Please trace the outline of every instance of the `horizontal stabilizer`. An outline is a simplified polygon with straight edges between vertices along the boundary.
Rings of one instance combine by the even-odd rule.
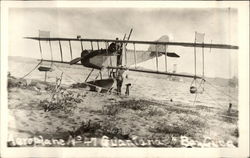
[[[170,57],[178,57],[176,58],[181,57],[179,55],[173,52],[167,52],[167,56]]]
[[[173,52],[167,52],[167,55],[169,57],[175,57],[179,58],[180,56],[177,54]],[[164,52],[160,52],[165,55],[166,53]]]

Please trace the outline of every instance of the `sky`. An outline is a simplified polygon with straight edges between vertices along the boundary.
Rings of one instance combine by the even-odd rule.
[[[205,33],[205,43],[229,44],[238,45],[238,13],[236,9],[220,8],[201,8],[199,9],[187,8],[99,8],[11,8],[9,12],[9,56],[19,56],[30,57],[40,59],[39,47],[37,41],[25,39],[22,37],[33,36],[38,36],[38,30],[50,31],[50,37],[69,37],[73,38],[80,34],[84,38],[109,38],[107,39],[123,38],[124,34],[128,34],[130,29],[133,28],[133,32],[131,36],[131,40],[146,40],[153,41],[159,38],[163,35],[168,35],[171,41],[180,42],[194,42],[195,32]],[[237,76],[238,70],[238,54],[237,50],[212,49],[205,49],[205,75],[211,77],[218,77],[229,78],[233,76]],[[175,52],[181,56],[179,59],[168,59],[168,71],[173,71],[173,64],[177,64],[177,72],[194,73],[194,56],[193,54],[194,48],[188,47],[183,47],[169,46],[167,51]],[[201,56],[201,49],[197,49],[197,72],[201,74],[202,67]],[[44,52],[43,56],[51,59],[48,43],[43,41],[42,46]],[[72,43],[74,56],[77,57],[81,54],[79,42]],[[54,59],[59,59],[59,46],[55,41],[52,45]],[[69,47],[67,42],[62,42],[65,58],[69,58]],[[151,60],[141,64],[141,66],[148,67],[155,67],[155,60]],[[165,68],[163,57],[159,61],[161,70]],[[147,49],[148,45],[143,46],[137,46],[137,49]],[[89,44],[84,44],[84,48],[89,48]],[[129,44],[127,48],[132,48]]]

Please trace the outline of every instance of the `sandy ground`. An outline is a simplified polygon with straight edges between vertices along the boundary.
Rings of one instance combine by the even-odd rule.
[[[57,95],[59,102],[51,101],[52,96],[55,83],[47,83],[35,80],[21,80],[13,77],[9,77],[8,86],[8,133],[14,137],[27,138],[41,135],[45,138],[57,138],[68,139],[70,135],[73,137],[79,135],[87,137],[93,137],[100,138],[106,136],[111,139],[116,138],[120,139],[133,140],[137,138],[154,140],[153,139],[167,140],[174,137],[179,138],[180,141],[170,140],[163,146],[170,147],[181,147],[186,146],[181,143],[181,137],[185,136],[194,141],[203,142],[205,138],[209,138],[217,144],[224,142],[232,141],[234,146],[238,146],[238,112],[232,110],[230,114],[226,111],[212,107],[207,107],[202,105],[198,105],[194,107],[187,106],[183,103],[179,102],[161,102],[154,100],[141,99],[125,96],[118,96],[115,94],[107,94],[88,91],[86,88],[72,88],[63,84]]]

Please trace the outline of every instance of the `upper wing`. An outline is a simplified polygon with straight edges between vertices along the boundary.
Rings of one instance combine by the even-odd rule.
[[[24,37],[27,39],[31,39],[41,41],[59,41],[60,47],[60,51],[61,47],[60,41],[78,41],[83,42],[81,41],[92,42],[105,42],[112,42],[123,43],[128,44],[126,43],[137,44],[144,44],[155,45],[156,50],[155,51],[157,52],[151,51],[136,51],[134,46],[134,50],[130,51],[127,51],[127,55],[126,64],[127,66],[142,62],[143,61],[156,57],[157,61],[157,71],[151,70],[146,70],[134,68],[135,69],[129,68],[129,70],[134,71],[149,73],[153,73],[169,75],[184,77],[197,78],[202,78],[202,77],[194,75],[188,75],[175,73],[163,72],[158,71],[158,55],[165,54],[166,56],[173,57],[180,57],[177,54],[169,52],[163,52],[157,48],[159,47],[157,46],[167,45],[189,47],[197,47],[208,48],[229,49],[239,49],[239,47],[238,46],[222,44],[216,44],[198,43],[176,42],[153,41],[135,41],[123,40],[101,39],[92,39],[70,38],[50,38],[44,37],[46,38],[40,37]],[[112,63],[116,63],[117,62],[113,62],[112,58],[110,56],[110,60],[104,60],[110,62],[104,67],[107,67],[113,69],[121,69],[118,67],[114,67]],[[63,55],[62,50],[61,53],[61,61],[52,61],[55,62],[71,64],[71,62],[67,62],[63,61]],[[96,56],[98,62],[104,58],[100,58],[100,56]],[[95,60],[95,57],[93,57],[93,60]],[[71,59],[73,63],[74,60]],[[71,53],[71,57],[72,59],[72,55]],[[76,64],[78,65],[77,61]],[[75,60],[78,61],[78,59]],[[93,51],[93,46],[92,49]]]
[[[30,39],[44,41],[82,41],[99,42],[115,42],[124,43],[141,44],[151,44],[158,45],[156,44],[163,45],[181,46],[186,47],[198,47],[209,48],[226,49],[239,49],[239,47],[234,45],[220,44],[215,44],[201,43],[197,43],[179,42],[169,42],[151,41],[141,41],[121,40],[103,39],[94,39],[70,38],[51,38],[33,37],[25,37],[26,39]]]

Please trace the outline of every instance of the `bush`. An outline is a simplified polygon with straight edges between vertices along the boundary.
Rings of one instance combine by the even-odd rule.
[[[114,104],[110,104],[112,105],[104,105],[103,107],[103,111],[102,109],[103,113],[104,114],[114,116],[119,113],[119,111],[122,109],[118,106],[120,105]]]
[[[79,94],[74,94],[74,93],[70,91],[66,91],[62,90],[61,91],[52,93],[51,100],[46,99],[42,101],[40,101],[40,105],[43,107],[45,112],[48,111],[59,109],[61,109],[65,112],[71,112],[76,108],[76,104],[79,103],[81,103],[83,101],[83,97]]]
[[[23,88],[25,88],[27,86],[27,82],[25,80],[21,79],[17,79],[13,77],[9,77],[8,79],[8,83],[7,87],[10,88],[18,87]]]
[[[179,136],[181,135],[185,135],[187,133],[188,129],[188,127],[183,124],[181,124],[181,123],[177,121],[178,122],[176,122],[172,124],[165,122],[157,122],[155,126],[153,128],[149,129],[151,132],[157,133],[170,134]]]
[[[152,116],[156,115],[161,116],[165,114],[165,112],[163,108],[157,107],[159,106],[150,105],[147,110],[147,115]]]
[[[99,123],[101,122],[96,122],[89,120],[90,121],[86,122],[83,121],[81,125],[78,129],[71,131],[69,131],[69,134],[74,137],[79,135],[83,136],[94,137],[100,137],[104,136],[104,135],[109,137],[110,138],[128,139],[130,134],[129,132],[125,133],[122,129],[116,126],[116,124],[104,121],[105,122]]]
[[[151,104],[152,104],[151,102],[144,100],[130,100],[126,101],[120,101],[119,104],[120,107],[134,110],[144,110]]]

